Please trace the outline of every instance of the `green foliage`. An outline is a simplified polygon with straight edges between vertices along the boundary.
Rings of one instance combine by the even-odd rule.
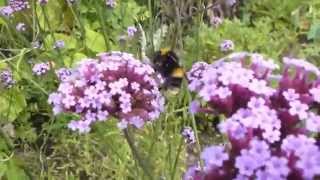
[[[188,70],[195,61],[203,60],[209,63],[228,54],[220,52],[219,45],[223,40],[230,39],[235,43],[235,51],[259,52],[277,60],[284,56],[291,56],[305,58],[320,65],[320,0],[285,0],[281,1],[261,0],[243,1],[233,19],[225,19],[222,25],[216,28],[209,24],[206,14],[202,7],[210,1],[189,0],[184,3],[176,3],[181,6],[176,7],[168,1],[142,0],[118,0],[115,8],[107,7],[104,0],[83,0],[71,5],[65,0],[50,0],[46,6],[40,6],[37,0],[30,0],[31,8],[15,14],[9,18],[0,16],[0,69],[12,68],[17,84],[11,89],[0,88],[0,179],[113,179],[148,179],[122,133],[116,126],[116,121],[111,119],[105,122],[98,122],[89,133],[85,135],[72,132],[67,128],[67,124],[78,116],[73,114],[53,115],[51,107],[47,104],[48,94],[57,89],[58,81],[54,71],[62,67],[73,67],[84,58],[97,56],[96,54],[105,51],[118,50],[130,52],[142,59],[162,47],[173,47],[180,56],[181,64]],[[156,179],[180,179],[188,164],[192,164],[198,160],[199,150],[198,145],[187,146],[180,134],[182,127],[189,126],[197,127],[201,146],[222,141],[209,125],[213,120],[205,116],[197,116],[195,120],[188,112],[188,105],[191,96],[184,84],[178,95],[172,95],[165,91],[166,99],[166,111],[160,119],[140,130],[130,130],[135,144]],[[39,77],[32,74],[33,64],[50,61],[53,69],[46,75]],[[134,37],[127,37],[128,26],[135,26],[139,30]],[[63,40],[67,46],[58,50],[53,47],[56,40]],[[26,23],[26,32],[17,32],[15,26],[20,22]],[[31,46],[34,41],[42,41],[42,47],[36,49]],[[0,7],[8,3],[4,0],[0,0]],[[185,156],[192,156],[191,160]]]
[[[1,105],[0,114],[0,119],[12,122],[13,121],[17,118],[19,114],[27,105],[25,99],[25,98],[22,92],[15,88],[10,91],[11,92],[6,91],[1,93],[0,98],[0,107]]]
[[[185,48],[187,54],[184,59],[186,62],[186,66],[190,68],[192,61],[198,59],[193,55],[197,55],[196,50],[200,55],[200,59],[207,61],[211,61],[221,57],[226,54],[221,53],[219,46],[222,41],[228,39],[232,40],[235,44],[235,51],[244,51],[264,53],[273,58],[278,58],[281,54],[287,47],[291,43],[295,42],[295,38],[296,34],[294,32],[286,31],[286,29],[277,33],[273,33],[273,29],[271,25],[271,21],[268,17],[255,23],[253,27],[248,27],[247,25],[236,19],[232,21],[225,20],[222,26],[216,29],[205,24],[201,24],[199,28],[199,49],[195,48],[195,44],[197,44],[197,39],[193,36],[188,36],[185,40]]]

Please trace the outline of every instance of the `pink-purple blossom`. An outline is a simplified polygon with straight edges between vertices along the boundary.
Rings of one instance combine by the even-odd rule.
[[[320,106],[320,74],[318,68],[305,60],[290,58],[284,58],[284,68],[279,72],[279,66],[259,53],[234,53],[211,64],[197,62],[187,74],[190,91],[195,93],[196,97],[192,102],[197,101],[200,105],[195,113],[205,113],[214,116],[222,113],[226,118],[217,125],[221,133],[227,137],[229,145],[219,150],[229,156],[222,164],[211,159],[214,165],[206,167],[202,170],[196,169],[194,165],[187,172],[189,178],[213,180],[218,179],[314,179],[320,177],[320,148],[319,144],[320,118],[318,114]],[[206,162],[215,156],[216,152],[203,149],[202,159]],[[222,96],[221,89],[229,92],[227,96]]]
[[[223,22],[223,19],[217,16],[214,16],[210,18],[210,24],[215,28],[219,27]]]
[[[42,5],[46,5],[47,4],[49,0],[38,0],[39,4]]]
[[[129,26],[127,29],[128,38],[129,37],[133,37],[137,31],[137,28],[134,26]]]
[[[38,76],[40,76],[46,74],[51,68],[51,66],[49,62],[45,62],[47,63],[39,63],[34,65],[32,69],[33,73]]]
[[[105,0],[106,5],[109,7],[114,8],[116,5],[116,0]]]
[[[0,86],[5,87],[5,88],[10,89],[16,82],[13,77],[12,71],[7,69],[0,72]]]
[[[220,49],[222,52],[226,52],[234,50],[234,46],[235,46],[232,40],[225,40],[221,42],[220,45]]]
[[[146,122],[154,120],[159,117],[160,113],[164,110],[164,99],[159,90],[159,83],[157,74],[150,65],[143,63],[136,59],[130,54],[122,52],[112,52],[110,53],[99,53],[96,59],[84,59],[76,68],[70,69],[61,69],[57,72],[60,82],[57,92],[53,92],[49,97],[48,102],[53,105],[54,109],[59,111],[55,113],[66,112],[75,113],[80,115],[80,119],[72,121],[68,127],[73,130],[77,130],[82,133],[90,131],[92,123],[109,119],[111,116],[119,119],[118,128],[123,129],[130,125],[138,128],[142,128]]]
[[[189,144],[194,144],[196,141],[195,135],[193,129],[190,127],[185,127],[182,132],[183,133],[181,133],[184,138],[186,143]]]
[[[26,25],[23,23],[18,23],[16,26],[16,30],[20,32],[26,31]]]

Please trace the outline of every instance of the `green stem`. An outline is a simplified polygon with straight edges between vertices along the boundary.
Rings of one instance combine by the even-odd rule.
[[[203,12],[199,11],[201,12],[198,12],[196,26],[197,24],[197,32],[196,45],[196,49],[198,49],[198,51],[196,51],[196,59],[199,59],[200,57],[199,48],[200,50],[200,31],[201,23],[203,15]],[[198,9],[201,9],[202,1],[203,0],[198,0]]]
[[[201,169],[203,168],[203,162],[201,160],[200,153],[202,148],[201,147],[198,135],[198,133],[196,121],[194,115],[191,115],[192,123],[192,125],[195,135],[197,148],[199,156],[198,159],[199,160]],[[191,102],[191,96],[190,92],[186,93],[188,94],[189,102]]]
[[[25,73],[20,71],[21,70],[17,68],[11,61],[7,61],[7,63],[11,65],[14,70],[16,71],[19,76],[29,81],[36,87],[46,95],[50,94],[35,81],[32,79],[28,77],[30,76]],[[18,54],[19,58],[18,62],[20,62],[26,53],[27,52],[26,49],[22,49],[19,55]]]
[[[151,49],[151,53],[154,53],[155,49],[154,48],[153,36],[154,32],[154,26],[153,17],[154,19],[153,15],[152,0],[148,0],[148,8],[150,12],[151,16],[149,19],[149,29],[150,29],[149,33],[150,45]]]
[[[79,13],[76,13],[73,8],[69,1],[68,0],[68,5],[71,11],[71,12],[78,23],[80,28],[80,31],[82,39],[83,46],[85,46],[86,37],[85,33],[85,29],[80,16]],[[80,2],[79,3],[80,5]]]
[[[95,1],[96,10],[99,17],[99,22],[101,26],[103,32],[102,32],[104,39],[107,51],[109,51],[111,47],[110,46],[110,45],[107,33],[107,27],[106,27],[104,15],[101,9],[101,7],[99,3],[99,1]]]
[[[125,137],[129,146],[134,157],[138,162],[140,166],[148,177],[152,180],[153,178],[152,173],[151,173],[148,165],[145,160],[141,157],[135,145],[134,144],[134,140],[130,134],[128,129],[124,129],[126,130],[123,130],[124,134]]]
[[[48,27],[51,37],[53,41],[54,44],[56,41],[55,34],[54,36],[53,30],[49,22],[49,18],[47,13],[45,7],[41,6],[41,9],[43,13],[44,17]],[[63,59],[62,56],[62,55],[60,51],[58,47],[57,49],[56,49],[58,53],[59,59]],[[49,48],[48,46],[47,48]],[[63,62],[62,63],[63,65]]]
[[[180,152],[181,154],[183,143],[183,138],[181,138],[179,145],[177,154],[175,159],[173,168],[171,176],[171,179],[174,180],[175,178],[176,171],[178,162],[179,162]]]

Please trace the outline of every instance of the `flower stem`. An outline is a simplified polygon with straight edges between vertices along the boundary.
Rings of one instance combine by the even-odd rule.
[[[126,140],[129,146],[134,157],[138,162],[140,166],[143,170],[144,172],[148,177],[148,178],[152,180],[153,179],[152,174],[150,171],[149,167],[145,160],[141,157],[135,145],[134,144],[134,140],[130,134],[128,129],[124,129],[126,130],[123,130]]]

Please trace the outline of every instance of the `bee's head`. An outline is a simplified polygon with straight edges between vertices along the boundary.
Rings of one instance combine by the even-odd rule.
[[[161,48],[160,50],[156,52],[154,56],[153,61],[154,66],[160,68],[158,67],[162,67],[165,62],[167,61],[168,57],[168,56],[171,51],[169,48]]]
[[[168,55],[171,50],[168,48],[161,48],[160,50],[160,54],[161,56],[165,56]]]

